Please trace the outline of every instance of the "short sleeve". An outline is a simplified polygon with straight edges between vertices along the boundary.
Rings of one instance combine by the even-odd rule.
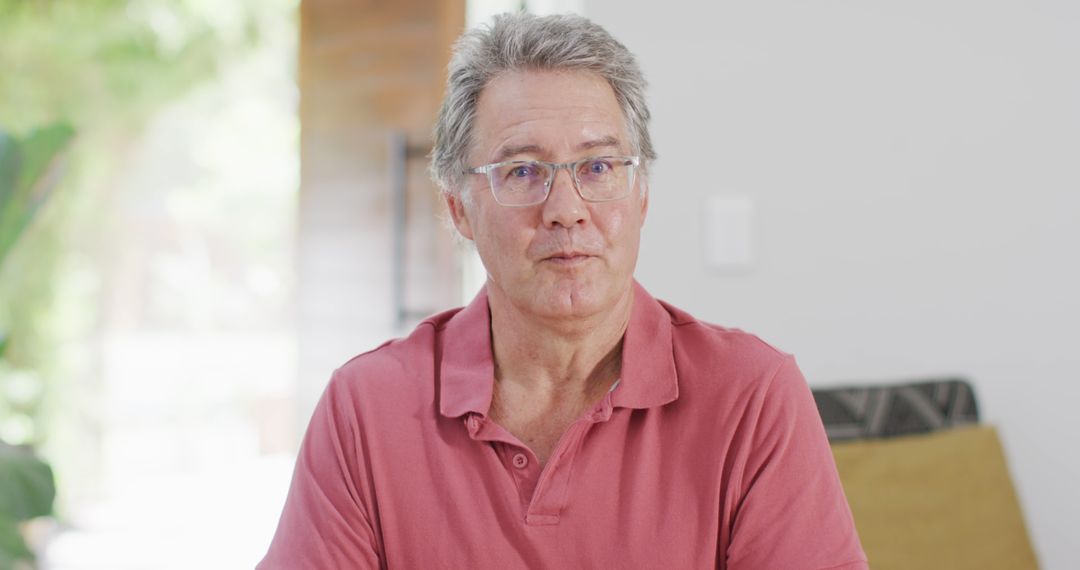
[[[755,403],[759,407],[750,450],[740,481],[742,495],[735,514],[727,556],[727,567],[731,570],[753,570],[767,568],[794,570],[860,570],[868,567],[841,484],[826,436],[810,390],[791,356],[786,356]]]
[[[257,568],[263,570],[375,569],[380,567],[378,543],[364,500],[366,494],[360,478],[365,473],[356,410],[344,385],[335,377],[331,381],[316,407],[299,452],[290,488],[278,527],[267,554]]]

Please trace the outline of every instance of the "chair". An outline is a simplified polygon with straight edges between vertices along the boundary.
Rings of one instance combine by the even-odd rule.
[[[864,548],[873,569],[1021,570],[1038,568],[995,427],[980,424],[977,403],[971,384],[959,377],[881,386],[821,388],[813,390]]]

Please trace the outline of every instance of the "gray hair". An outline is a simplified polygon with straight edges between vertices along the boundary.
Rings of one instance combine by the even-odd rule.
[[[581,70],[596,73],[608,81],[622,110],[634,152],[641,157],[641,170],[647,173],[648,165],[656,156],[648,129],[650,114],[645,101],[646,81],[632,53],[600,26],[580,16],[572,15],[537,16],[524,13],[509,13],[496,16],[490,25],[467,31],[455,44],[450,64],[446,92],[435,127],[430,169],[433,178],[443,192],[458,193],[467,167],[467,155],[472,146],[477,103],[481,92],[490,81],[501,74],[514,71],[541,70]]]

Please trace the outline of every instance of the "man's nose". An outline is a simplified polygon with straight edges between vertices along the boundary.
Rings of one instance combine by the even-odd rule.
[[[569,228],[587,221],[589,216],[588,205],[581,197],[574,186],[571,171],[561,168],[556,170],[548,196],[543,205],[543,221],[546,226],[558,225]]]

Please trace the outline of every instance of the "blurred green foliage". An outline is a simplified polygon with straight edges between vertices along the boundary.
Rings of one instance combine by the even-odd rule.
[[[108,181],[128,153],[130,142],[154,112],[216,74],[221,62],[244,52],[258,42],[260,7],[258,0],[0,0],[0,129],[9,133],[35,133],[39,126],[65,120],[81,133],[69,156],[67,175],[49,202],[36,195],[31,203],[37,220],[31,228],[24,214],[0,213],[0,256],[7,258],[0,270],[0,324],[7,362],[0,361],[0,438],[6,434],[13,444],[41,444],[45,439],[42,403],[52,395],[62,398],[62,392],[49,389],[62,371],[58,364],[56,331],[49,331],[50,308],[55,302],[62,265],[71,262],[72,241],[84,250],[92,250],[96,229],[107,223],[100,204],[108,199]],[[27,144],[50,144],[47,134],[27,135]],[[25,233],[16,243],[10,236]],[[0,144],[12,144],[10,136]]]
[[[75,132],[68,124],[58,123],[32,132],[21,141],[0,129],[0,268],[11,250],[47,201],[56,185],[57,177],[48,175],[55,171],[55,163],[62,149],[66,146]]]
[[[0,569],[13,568],[16,562],[33,560],[33,554],[26,544],[18,526],[27,520],[52,514],[56,490],[51,467],[27,449],[11,446],[0,441]]]
[[[219,2],[212,0],[0,0],[0,113],[0,124],[12,131],[24,131],[63,117],[73,122],[82,133],[95,124],[123,126],[138,122],[167,100],[174,98],[193,84],[211,75],[221,57],[257,42],[257,2],[250,0]]]
[[[259,41],[259,0],[0,0],[0,437],[13,444],[41,445],[47,438],[42,409],[65,410],[65,405],[46,405],[48,398],[62,399],[63,366],[57,365],[60,340],[50,326],[50,310],[73,249],[93,250],[95,230],[109,221],[100,215],[111,175],[119,167],[141,125],[157,110],[215,75],[223,60],[240,55]],[[51,468],[25,449],[0,442],[0,570],[30,556],[17,530],[19,521],[51,513],[55,491]],[[65,176],[61,182],[54,174],[55,156],[71,139],[73,129],[80,133],[65,155]]]
[[[9,253],[51,195],[59,176],[59,159],[74,133],[69,125],[58,123],[32,132],[21,140],[0,130],[0,270]],[[0,568],[12,568],[17,561],[32,560],[33,554],[24,541],[19,528],[21,522],[37,517],[51,514],[56,491],[51,467],[28,450],[11,446],[0,439]],[[0,329],[0,363],[9,343],[9,336]],[[8,408],[15,408],[20,402],[8,402]],[[4,386],[11,380],[9,373]]]

